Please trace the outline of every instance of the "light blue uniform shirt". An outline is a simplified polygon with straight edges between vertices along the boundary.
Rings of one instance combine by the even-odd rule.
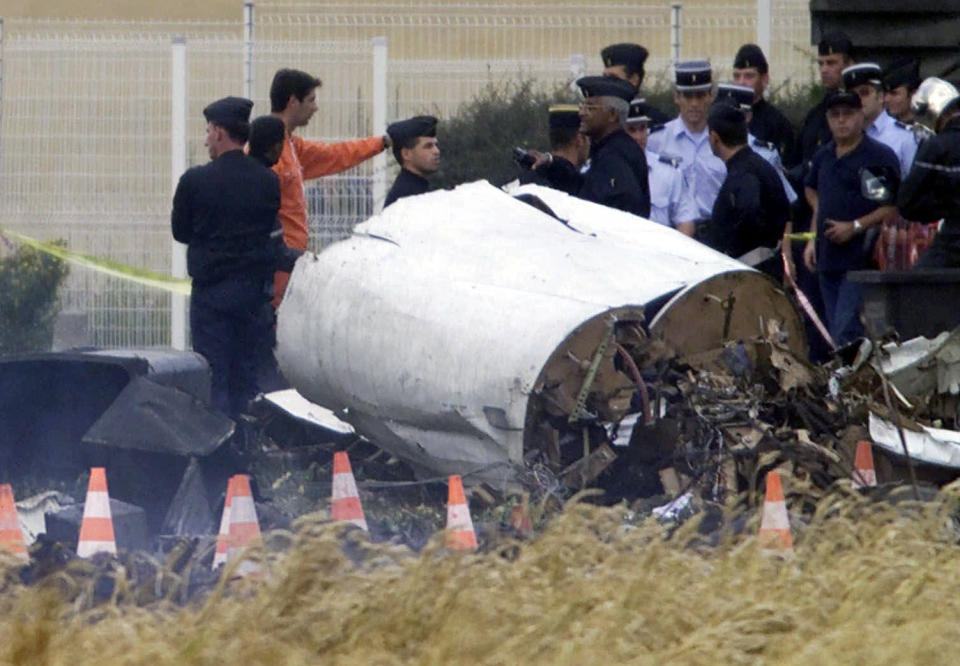
[[[682,209],[691,211],[696,217],[678,220],[683,223],[710,217],[713,205],[726,174],[724,162],[714,155],[708,141],[709,132],[706,126],[702,132],[694,133],[687,129],[680,116],[664,124],[663,128],[650,133],[648,140],[647,149],[656,154],[679,158],[686,185],[686,193],[683,198],[693,198],[681,205]]]
[[[906,125],[897,121],[884,110],[866,130],[866,135],[890,147],[896,155],[900,164],[901,178],[906,178],[910,171],[918,148],[917,140],[913,131]]]
[[[797,194],[787,178],[782,163],[780,155],[775,145],[759,140],[748,132],[748,144],[752,150],[765,159],[777,172],[782,184],[789,203],[792,204],[799,198]]]
[[[684,196],[684,179],[680,164],[680,159],[667,156],[662,156],[647,150],[646,155],[651,202],[651,211],[649,219],[658,223],[675,228],[681,222],[688,222],[695,219],[695,212],[691,209],[684,211],[684,204],[689,207],[690,199]]]

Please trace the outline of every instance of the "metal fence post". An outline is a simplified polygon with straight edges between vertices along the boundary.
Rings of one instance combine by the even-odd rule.
[[[254,35],[254,2],[251,0],[247,0],[244,5],[244,41],[243,64],[243,96],[249,99],[253,99],[253,63]]]
[[[178,181],[186,167],[186,39],[181,36],[173,37],[171,48],[171,193],[175,192]],[[171,347],[180,350],[186,349],[186,297],[176,294],[171,294]],[[172,239],[171,252],[171,274],[178,278],[186,277],[186,246]]]
[[[772,0],[757,0],[757,25],[756,34],[757,44],[769,59],[771,56],[770,50],[771,46],[771,10]]]
[[[372,87],[373,135],[380,135],[386,132],[388,41],[386,36],[374,37],[372,41],[373,75]],[[373,214],[381,212],[386,195],[386,169],[387,159],[384,151],[374,157],[373,162],[372,192],[373,204]]]
[[[673,63],[679,62],[681,58],[681,25],[682,3],[675,2],[671,4],[671,56]]]

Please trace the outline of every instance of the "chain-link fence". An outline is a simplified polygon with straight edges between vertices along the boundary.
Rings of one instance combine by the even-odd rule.
[[[296,66],[321,76],[320,111],[303,133],[308,138],[333,141],[381,132],[382,122],[427,111],[447,118],[487,84],[527,78],[550,90],[600,69],[599,50],[616,41],[641,42],[650,49],[647,85],[669,85],[671,57],[710,57],[721,79],[729,77],[732,56],[740,44],[758,39],[757,2],[686,3],[679,15],[668,4],[642,5],[587,1],[577,4],[539,0],[504,3],[461,0],[419,2],[358,0],[354,3],[264,3],[254,6],[252,26],[243,21],[190,23],[6,20],[0,34],[0,225],[44,240],[65,239],[72,250],[168,274],[174,255],[168,226],[176,149],[172,145],[174,94],[173,40],[185,39],[186,166],[206,162],[201,108],[218,96],[243,94],[248,77],[256,115],[269,112],[268,89],[275,69]],[[171,344],[171,296],[79,267],[73,271],[63,294],[64,307],[88,313],[92,343],[101,346],[151,346]],[[382,158],[307,185],[313,250],[340,238],[376,210],[377,183],[389,178],[393,161]],[[760,0],[770,4],[769,49],[774,86],[812,80],[809,9],[803,0]],[[375,77],[375,38],[386,38],[386,76]]]

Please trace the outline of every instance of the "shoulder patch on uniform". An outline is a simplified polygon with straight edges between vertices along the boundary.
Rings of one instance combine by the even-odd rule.
[[[674,157],[665,155],[661,155],[658,157],[658,161],[669,165],[675,168],[678,168],[683,158],[678,157]]]
[[[656,132],[658,132],[664,129],[665,128],[665,124],[655,124],[657,125],[652,125],[649,127],[648,134],[652,134]]]

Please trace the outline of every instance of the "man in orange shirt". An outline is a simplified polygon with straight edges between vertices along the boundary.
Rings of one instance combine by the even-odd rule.
[[[322,84],[318,78],[296,69],[281,69],[276,72],[270,90],[271,114],[283,121],[285,128],[285,140],[282,154],[273,169],[280,181],[281,199],[279,214],[285,242],[289,247],[299,250],[307,250],[308,234],[307,210],[304,191],[304,181],[341,172],[354,166],[390,147],[390,139],[386,135],[329,144],[315,141],[309,141],[293,134],[296,129],[307,125],[317,109],[316,91]],[[275,276],[273,305],[278,306],[283,296],[289,277],[288,272],[277,272]]]

